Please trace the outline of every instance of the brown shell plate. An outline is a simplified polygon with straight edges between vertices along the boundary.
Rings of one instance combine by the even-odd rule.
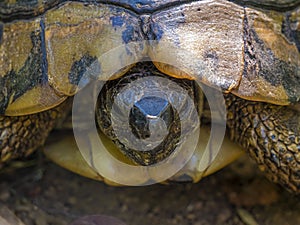
[[[25,2],[1,1],[0,6],[0,115],[20,115],[38,112],[54,107],[79,90],[78,83],[85,84],[96,77],[102,80],[110,79],[114,68],[137,62],[146,57],[150,57],[159,70],[169,75],[180,78],[186,77],[197,79],[211,86],[219,87],[225,92],[230,92],[244,99],[269,102],[277,104],[286,105],[300,102],[300,4],[298,0],[265,1],[255,0],[235,1],[219,0],[197,1],[154,0],[136,1],[65,1],[53,0],[45,2],[29,0]],[[122,75],[128,67],[113,76],[115,77]],[[163,63],[171,60],[176,67]]]

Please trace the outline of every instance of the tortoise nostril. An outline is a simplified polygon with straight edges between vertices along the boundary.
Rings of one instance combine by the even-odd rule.
[[[148,96],[150,97],[145,97],[135,103],[130,111],[129,119],[129,123],[133,134],[139,139],[144,139],[149,138],[153,133],[157,137],[164,137],[167,135],[170,124],[173,119],[174,115],[172,107],[168,101],[168,100],[159,97],[153,96]]]

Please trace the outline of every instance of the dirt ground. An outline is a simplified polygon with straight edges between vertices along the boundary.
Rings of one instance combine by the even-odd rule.
[[[268,181],[264,177],[248,159],[244,158],[215,174],[205,178],[197,184],[181,184],[163,185],[159,184],[142,187],[112,187],[99,182],[84,178],[67,171],[47,161],[25,169],[20,169],[0,175],[0,215],[8,221],[15,221],[6,224],[13,225],[19,224],[32,225],[68,225],[70,222],[86,215],[98,214],[112,216],[122,221],[127,225],[208,225],[212,224],[216,225],[227,224],[237,225],[241,224],[253,225],[257,224],[276,225],[300,224],[300,199]]]

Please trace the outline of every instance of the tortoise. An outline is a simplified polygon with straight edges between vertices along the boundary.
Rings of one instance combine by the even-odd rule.
[[[95,170],[92,163],[86,163],[79,155],[73,135],[63,131],[64,138],[48,144],[45,142],[50,132],[68,118],[72,109],[72,98],[90,87],[90,83],[101,83],[101,90],[96,104],[96,117],[92,123],[97,123],[98,134],[107,148],[115,157],[129,165],[149,167],[168,159],[181,143],[184,151],[188,152],[189,144],[197,149],[191,155],[187,164],[169,180],[197,182],[203,177],[226,165],[241,155],[246,150],[271,180],[282,185],[293,193],[300,193],[300,3],[296,0],[213,0],[197,1],[159,0],[127,1],[120,0],[98,1],[93,0],[69,1],[56,0],[40,1],[0,1],[0,157],[2,167],[13,159],[26,157],[45,144],[45,153],[58,164],[69,163],[66,167],[80,174],[112,184],[116,184]],[[211,102],[201,92],[202,88],[210,90],[220,90],[225,101],[226,117],[226,135],[220,152],[212,163],[203,170],[199,171],[201,148],[207,141],[213,113]],[[133,133],[136,139],[146,141],[152,148],[137,150],[129,146],[131,142],[121,142],[113,128],[112,109],[125,116],[130,122],[125,126],[121,119],[117,125],[124,131]],[[199,140],[193,135],[182,144],[179,136],[188,133],[184,127],[194,127],[190,133],[198,135],[193,123],[197,120],[201,122]],[[187,99],[192,99],[198,117],[192,119],[193,113],[184,115],[190,104]],[[80,113],[90,101],[87,97],[76,110]],[[122,113],[123,102],[129,109],[129,114]],[[105,158],[99,160],[106,168],[110,167]],[[183,90],[188,97],[179,98],[177,94]],[[158,91],[171,91],[166,94],[154,96]],[[169,86],[164,84],[166,79],[177,85]],[[160,135],[167,129],[167,137],[162,140]],[[133,82],[138,82],[143,78],[137,87],[130,86]],[[116,100],[121,100],[121,104],[114,108]],[[146,91],[150,96],[139,96]]]

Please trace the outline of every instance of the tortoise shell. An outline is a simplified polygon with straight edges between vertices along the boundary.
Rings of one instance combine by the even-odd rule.
[[[300,97],[300,58],[299,54],[300,44],[300,10],[297,1],[233,1],[219,0],[184,2],[167,0],[163,1],[113,1],[108,2],[82,1],[53,1],[31,1],[10,3],[6,1],[0,3],[0,113],[6,115],[20,115],[38,112],[52,108],[65,100],[69,96],[74,95],[78,89],[77,84],[87,67],[94,63],[99,69],[99,79],[107,79],[105,74],[119,63],[134,62],[144,57],[149,57],[154,61],[162,61],[170,56],[170,50],[178,66],[189,68],[188,75],[174,68],[162,63],[155,63],[158,69],[171,76],[182,78],[199,79],[206,84],[220,87],[223,91],[232,93],[245,99],[269,102],[284,105],[298,102]],[[105,53],[117,46],[119,49],[113,64],[111,58],[100,57]],[[142,46],[129,49],[124,44],[137,41]],[[192,53],[193,58],[181,54],[181,50],[186,50]],[[197,64],[196,59],[202,62]],[[203,67],[210,69],[204,71]]]
[[[88,0],[68,1],[59,0],[39,1],[34,0],[20,1],[5,1],[0,1],[0,143],[1,161],[6,161],[12,154],[27,155],[39,146],[43,144],[49,132],[55,125],[54,121],[65,116],[69,105],[65,100],[74,95],[93,79],[102,80],[115,79],[121,77],[140,61],[146,58],[151,60],[157,69],[162,73],[175,78],[200,81],[210,87],[220,88],[224,93],[228,111],[227,122],[230,138],[248,150],[251,156],[257,160],[258,164],[272,174],[271,179],[282,184],[295,192],[300,193],[300,161],[299,157],[300,141],[300,117],[299,113],[300,89],[300,5],[298,0],[218,0],[196,1],[160,0],[130,1],[119,0],[101,1]],[[196,172],[193,181],[197,181],[204,175]],[[123,68],[115,73],[115,68]],[[199,166],[192,164],[193,168]]]

